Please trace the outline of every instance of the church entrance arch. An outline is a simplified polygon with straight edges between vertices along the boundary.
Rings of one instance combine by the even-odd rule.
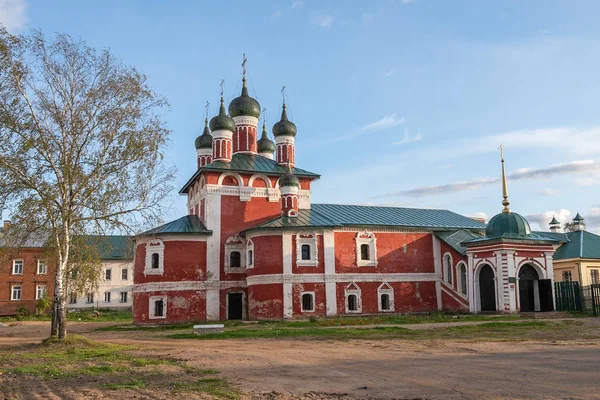
[[[496,294],[494,273],[490,265],[487,264],[482,266],[479,272],[479,288],[480,310],[482,312],[496,312]]]
[[[521,312],[528,312],[541,311],[540,302],[540,296],[539,275],[535,268],[531,264],[526,264],[521,267],[518,274],[519,284],[519,308]]]

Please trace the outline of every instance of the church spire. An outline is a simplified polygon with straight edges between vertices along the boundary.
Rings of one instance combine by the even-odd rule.
[[[499,148],[501,153],[502,176],[502,181],[503,199],[502,204],[504,207],[502,211],[504,213],[509,213],[510,211],[510,207],[509,209],[510,202],[508,199],[508,195],[507,180],[505,171],[504,150],[504,146],[501,144]]]

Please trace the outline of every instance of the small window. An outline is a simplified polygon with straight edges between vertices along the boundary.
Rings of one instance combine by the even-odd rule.
[[[20,286],[12,286],[12,289],[11,300],[21,300],[22,294],[22,286],[18,285]]]
[[[248,252],[248,265],[253,265],[253,252],[254,251],[250,250]]]
[[[311,259],[310,254],[310,245],[306,244],[303,244],[301,247],[301,259],[304,260],[309,260]]]
[[[42,260],[38,260],[38,269],[37,273],[41,275],[46,274],[47,274],[47,268],[46,261]]]
[[[89,304],[95,303],[94,302],[94,295],[93,293],[89,293],[87,296],[87,301],[85,301]]]
[[[460,290],[462,294],[466,295],[467,293],[467,279],[466,266],[463,264],[459,264],[460,284]]]
[[[384,310],[390,310],[391,307],[390,296],[389,294],[382,294],[381,297],[380,302],[381,300],[381,309]]]
[[[572,272],[570,271],[563,271],[562,273],[562,277],[563,281],[570,282],[572,281]]]
[[[314,311],[314,295],[311,293],[304,293],[302,296],[302,311],[306,312],[307,311]]]
[[[36,285],[36,299],[41,299],[45,297],[46,295],[46,285]]]
[[[110,281],[112,278],[112,270],[110,269],[106,269],[105,272],[105,280]]]
[[[123,268],[122,271],[122,275],[121,279],[124,280],[128,280],[128,270],[127,268]]]
[[[111,293],[109,292],[105,292],[104,295],[104,302],[106,303],[110,303],[111,299]]]
[[[444,256],[445,278],[446,282],[451,285],[452,285],[453,280],[452,273],[452,261],[450,255],[448,255],[448,254]]]
[[[369,245],[367,244],[361,244],[361,248],[360,246],[361,252],[361,260],[366,261],[370,260],[369,259]]]
[[[151,264],[152,269],[159,269],[159,254],[157,253],[153,253],[152,256],[152,266]]]
[[[163,317],[164,315],[164,300],[162,299],[158,300],[156,300],[154,304],[154,316],[157,317]]]
[[[69,304],[76,304],[77,302],[77,295],[75,293],[71,293],[69,296]]]
[[[233,268],[240,268],[241,266],[241,255],[239,251],[234,251],[230,253],[230,267]]]
[[[122,303],[126,303],[128,299],[128,292],[120,292],[120,302]]]
[[[13,274],[16,275],[22,275],[23,273],[23,264],[24,264],[23,260],[14,260],[13,263]]]
[[[600,274],[598,269],[593,269],[589,272],[591,272],[591,284],[600,284]]]
[[[357,297],[355,294],[350,294],[352,295],[349,295],[347,300],[348,304],[348,310],[351,311],[356,311],[358,310],[358,306]]]

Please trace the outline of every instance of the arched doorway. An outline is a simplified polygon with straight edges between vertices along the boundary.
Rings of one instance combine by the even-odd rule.
[[[539,274],[533,266],[528,264],[521,267],[518,277],[519,279],[519,306],[521,312],[527,312],[540,311],[539,279]]]
[[[482,266],[479,275],[479,289],[480,307],[480,311],[485,312],[496,312],[496,293],[495,286],[494,273],[491,266],[487,265]]]

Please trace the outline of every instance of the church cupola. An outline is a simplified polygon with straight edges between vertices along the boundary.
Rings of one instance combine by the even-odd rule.
[[[561,228],[561,225],[559,221],[557,220],[556,219],[554,215],[553,217],[549,224],[550,226],[550,231],[553,232],[560,232]]]
[[[288,162],[286,173],[280,178],[279,182],[281,197],[281,214],[285,217],[298,217],[298,195],[300,184],[299,180],[292,172]]]
[[[277,152],[277,163],[281,165],[289,164],[293,167],[295,164],[295,148],[294,144],[297,131],[296,125],[288,119],[285,101],[283,102],[281,119],[274,125],[272,130],[276,140]]]
[[[223,161],[227,162],[231,161],[232,153],[232,139],[235,128],[235,123],[233,119],[226,114],[223,95],[221,97],[219,114],[211,119],[210,124],[210,128],[212,132],[213,139],[212,144],[212,161]]]
[[[198,169],[206,165],[211,163],[212,159],[212,146],[213,138],[210,131],[208,121],[208,117],[205,120],[205,127],[202,135],[198,136],[195,141],[195,146],[197,153]]]
[[[275,143],[269,139],[267,133],[266,124],[263,124],[262,135],[258,143],[258,154],[269,159],[273,159],[275,150]]]
[[[584,219],[578,212],[577,214],[573,220],[572,221],[572,229],[575,231],[584,231],[586,228],[584,221]]]
[[[240,153],[257,154],[257,135],[258,123],[261,111],[259,102],[255,99],[249,96],[246,81],[246,59],[245,54],[242,65],[243,69],[242,88],[240,96],[232,100],[229,106],[229,113],[235,122],[235,131],[233,137],[233,154]]]

